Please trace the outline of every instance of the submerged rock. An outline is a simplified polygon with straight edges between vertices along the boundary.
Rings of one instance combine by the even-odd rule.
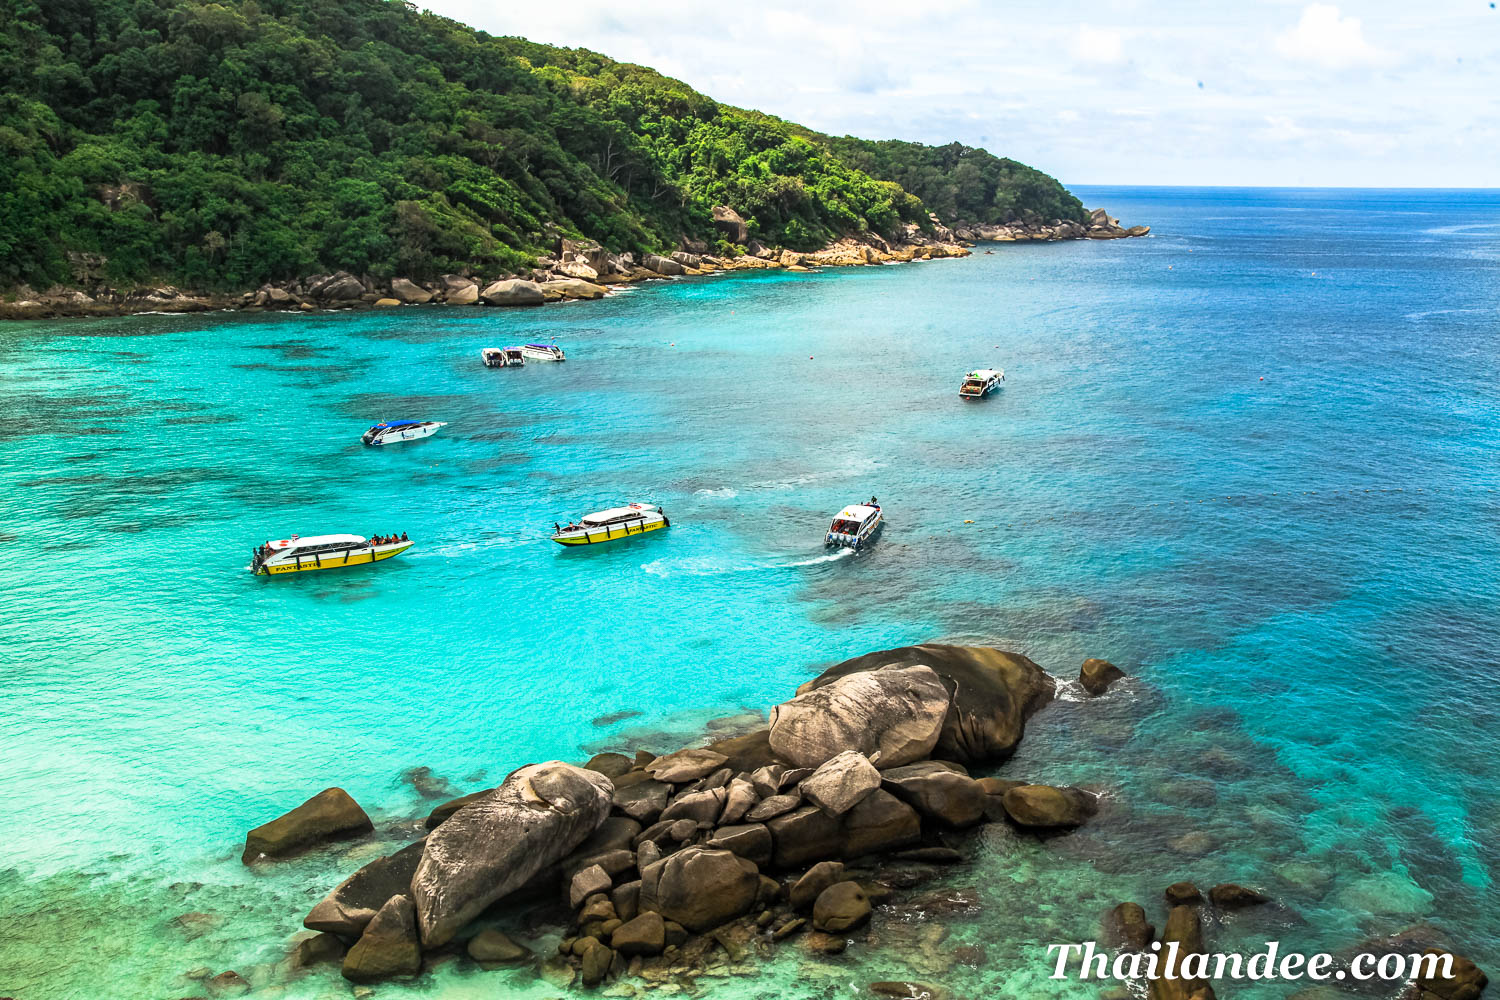
[[[1164,893],[1166,902],[1169,907],[1184,905],[1194,905],[1202,901],[1202,894],[1195,884],[1189,881],[1181,881],[1168,886]]]
[[[775,754],[798,766],[816,767],[847,750],[856,750],[880,767],[894,767],[926,757],[936,744],[949,708],[949,695],[935,673],[926,665],[855,672],[814,687],[771,710],[770,745]]]
[[[1270,897],[1258,891],[1233,883],[1227,883],[1213,886],[1209,892],[1209,899],[1218,909],[1230,909],[1261,905],[1271,902]]]
[[[613,788],[608,777],[557,761],[520,768],[492,793],[458,812],[429,835],[423,857],[412,880],[412,893],[423,943],[430,948],[439,946],[481,911],[572,851],[602,824],[608,814]]]
[[[370,922],[359,939],[343,959],[342,975],[353,982],[371,982],[399,976],[413,976],[420,972],[422,963],[421,950],[417,932],[415,908],[410,897],[402,895],[391,898]]]
[[[1108,913],[1104,921],[1103,934],[1105,942],[1111,946],[1128,951],[1145,951],[1155,938],[1155,927],[1148,921],[1144,908],[1134,902],[1126,902],[1117,905]]]
[[[813,907],[813,925],[815,929],[827,933],[843,933],[860,926],[868,920],[871,912],[871,904],[864,890],[856,882],[844,881],[830,886],[819,894]]]
[[[1162,936],[1162,953],[1164,957],[1158,977],[1149,982],[1149,995],[1152,1000],[1190,1000],[1196,996],[1201,1000],[1214,1000],[1214,990],[1207,979],[1185,979],[1181,977],[1181,960],[1185,955],[1205,952],[1200,915],[1196,906],[1175,906],[1170,910]],[[1179,946],[1174,956],[1168,946],[1174,942]],[[1165,956],[1175,957],[1174,961]]]
[[[373,830],[373,825],[364,810],[342,788],[328,788],[289,812],[250,831],[247,835],[241,862],[249,864],[264,858],[281,858],[295,854],[318,844],[358,836]]]
[[[1452,965],[1452,978],[1445,978],[1440,975],[1421,975],[1413,982],[1411,992],[1415,995],[1414,1000],[1477,1000],[1487,985],[1487,975],[1466,957],[1432,947],[1422,953],[1440,961],[1445,956],[1451,957]],[[1441,965],[1435,970],[1441,973]]]
[[[934,671],[950,694],[951,706],[945,716],[939,740],[931,752],[944,759],[968,762],[999,760],[1012,754],[1022,738],[1026,720],[1055,696],[1055,681],[1026,656],[991,648],[929,644],[870,653],[838,664],[798,689],[799,696],[859,672],[924,665]],[[883,768],[911,761],[876,760]]]
[[[468,941],[466,950],[470,957],[484,966],[490,966],[515,963],[525,960],[532,953],[525,947],[516,943],[501,931],[492,928],[481,931]]]
[[[881,772],[882,787],[921,813],[949,826],[962,828],[974,825],[985,818],[987,793],[981,784],[953,765],[940,761],[925,761]]]

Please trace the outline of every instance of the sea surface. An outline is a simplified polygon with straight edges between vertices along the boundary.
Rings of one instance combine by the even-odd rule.
[[[669,749],[750,723],[828,663],[879,648],[942,639],[1018,649],[1067,682],[998,774],[1101,789],[1105,810],[1081,832],[1040,842],[993,826],[960,843],[973,860],[915,889],[842,958],[814,960],[787,946],[758,974],[698,978],[684,996],[856,998],[872,979],[917,978],[964,997],[1098,996],[1099,984],[1051,980],[1046,944],[1093,938],[1104,909],[1133,898],[1162,923],[1161,889],[1177,879],[1257,885],[1277,901],[1211,927],[1218,946],[1350,953],[1385,935],[1449,942],[1496,974],[1500,955],[1500,192],[1082,189],[1149,239],[980,245],[968,259],[806,274],[741,274],[652,283],[597,301],[529,310],[419,308],[363,313],[161,316],[0,326],[0,779],[8,822],[0,847],[0,994],[22,999],[201,996],[201,976],[235,968],[265,997],[350,997],[334,967],[293,976],[284,961],[306,910],[349,871],[414,832],[437,801],[492,785],[519,764],[619,748]],[[379,839],[252,870],[238,861],[245,832],[333,784],[347,788],[376,818]],[[375,568],[267,579],[245,572],[252,547],[271,537],[407,531],[417,547]],[[663,505],[673,527],[626,543],[569,551],[548,541],[553,523],[631,499]],[[378,997],[558,997],[531,969],[487,973],[450,960],[411,985],[379,985]],[[821,536],[839,506],[877,494],[889,517],[879,544],[857,556],[825,553]],[[382,417],[447,420],[435,438],[381,449],[361,447],[359,433]],[[556,338],[568,361],[489,371],[480,348]],[[1092,701],[1070,679],[1094,655],[1120,664],[1131,678]],[[1005,389],[979,404],[955,395],[964,371],[1003,367]],[[545,955],[558,929],[522,922],[511,931]],[[1219,994],[1282,996],[1302,986],[1224,986]]]

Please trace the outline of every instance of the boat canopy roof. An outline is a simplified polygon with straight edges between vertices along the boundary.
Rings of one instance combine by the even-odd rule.
[[[965,377],[971,379],[976,379],[987,380],[1001,374],[998,370],[990,369],[980,369],[969,372]]]
[[[878,513],[878,508],[862,504],[848,506],[841,510],[837,516],[838,519],[854,520],[862,523]]]
[[[372,429],[387,428],[397,428],[411,426],[415,426],[424,423],[423,421],[411,420],[392,420],[390,421],[383,421],[375,425]]]
[[[269,543],[272,549],[300,548],[317,545],[338,544],[344,543],[353,544],[363,544],[367,541],[364,536],[352,534],[326,534],[313,536],[293,536],[289,539],[273,541]]]
[[[627,505],[608,509],[589,514],[582,518],[582,523],[586,525],[598,525],[623,518],[634,518],[656,513],[655,508],[644,504],[634,503]]]
[[[544,344],[533,343],[524,345],[527,347],[549,350],[558,350],[557,345],[553,344]]]

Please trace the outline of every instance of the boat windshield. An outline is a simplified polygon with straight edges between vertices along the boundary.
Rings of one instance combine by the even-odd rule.
[[[857,534],[860,527],[860,522],[847,519],[834,520],[831,531],[835,533],[848,534]]]

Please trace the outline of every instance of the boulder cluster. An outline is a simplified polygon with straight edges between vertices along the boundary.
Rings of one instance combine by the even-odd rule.
[[[320,935],[304,948],[326,960],[341,959],[343,975],[356,983],[417,974],[433,955],[458,951],[486,968],[527,960],[531,952],[488,923],[513,901],[553,897],[571,913],[557,952],[539,963],[550,980],[595,985],[626,974],[657,980],[720,949],[735,963],[799,934],[805,948],[826,953],[842,952],[885,892],[846,866],[872,859],[937,865],[963,860],[941,835],[998,820],[1039,833],[1076,827],[1095,812],[1094,796],[1082,790],[970,775],[969,766],[997,763],[1015,752],[1029,717],[1054,697],[1055,680],[1025,656],[988,648],[924,645],[873,653],[831,667],[771,711],[768,727],[663,755],[602,753],[581,765],[553,761],[522,767],[497,787],[440,805],[427,817],[428,834],[401,850],[369,863],[330,891],[305,917],[304,926]],[[246,863],[286,856],[321,840],[353,835],[361,825],[333,788],[247,837]]]
[[[219,309],[300,310],[383,308],[429,304],[515,306],[604,297],[614,284],[722,271],[772,269],[800,272],[831,266],[862,266],[967,256],[974,241],[1105,239],[1146,235],[1150,227],[1123,228],[1101,208],[1093,211],[1088,225],[1067,221],[943,225],[934,214],[926,228],[910,223],[891,241],[873,233],[841,239],[814,253],[766,247],[750,235],[747,222],[729,205],[713,208],[714,225],[736,250],[712,255],[708,244],[684,238],[679,249],[666,255],[614,253],[592,242],[557,237],[551,253],[537,258],[535,268],[488,278],[466,273],[420,282],[402,276],[388,280],[342,271],[269,284],[237,295],[191,293],[169,286],[120,291],[92,281],[91,292],[60,286],[42,292],[20,287],[14,301],[0,303],[0,319],[155,312],[185,313]],[[95,259],[86,274],[97,275],[104,263]]]

